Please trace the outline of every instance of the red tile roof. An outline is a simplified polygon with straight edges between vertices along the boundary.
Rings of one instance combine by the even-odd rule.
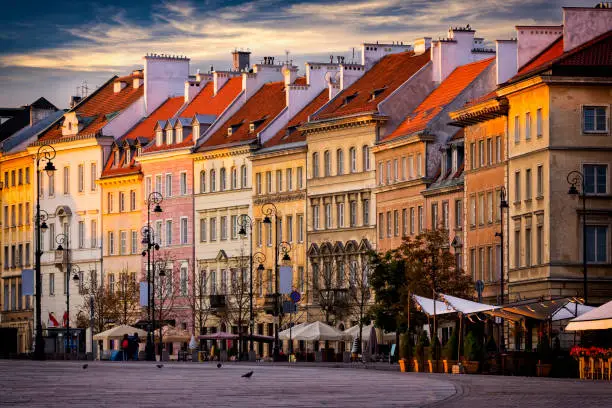
[[[79,117],[92,119],[84,128],[79,131],[79,134],[94,134],[100,130],[108,123],[111,116],[122,111],[143,96],[144,90],[143,84],[135,90],[131,85],[125,87],[118,93],[114,93],[114,82],[119,78],[113,77],[95,92],[86,98],[73,108],[70,112],[76,112]],[[39,140],[50,141],[62,139],[61,120],[47,130],[40,136]]]
[[[420,55],[415,55],[412,51],[385,56],[353,84],[343,91],[320,113],[316,116],[315,120],[331,119],[362,112],[369,112],[376,111],[378,104],[393,92],[427,63],[430,59],[430,53],[426,52]],[[377,91],[377,96],[373,99],[373,91]],[[354,96],[350,101],[346,102],[346,98]]]
[[[517,75],[522,75],[543,65],[562,55],[564,47],[563,36],[560,36],[547,47],[540,53],[538,54],[519,69]]]
[[[433,119],[468,86],[488,67],[494,62],[495,58],[493,57],[461,66],[456,68],[437,88],[433,90],[417,108],[410,114],[406,118],[392,133],[386,136],[383,140],[390,140],[417,132],[425,129],[431,120]]]
[[[220,89],[216,95],[213,95],[214,91],[214,83],[211,81],[207,82],[204,87],[189,104],[181,114],[180,117],[192,117],[197,114],[220,115],[242,90],[242,78],[238,76],[229,79]]]
[[[256,138],[258,132],[265,128],[286,106],[285,91],[284,82],[265,83],[246,103],[198,148],[199,151],[208,149],[215,146],[243,142]],[[250,132],[250,123],[254,121],[259,121],[255,132]],[[228,129],[230,126],[234,127],[232,135],[228,137]]]
[[[152,143],[144,150],[145,154],[169,150],[179,149],[184,148],[193,147],[194,144],[193,135],[190,129],[188,134],[184,134],[182,143],[174,143],[170,145],[166,144],[165,142],[158,146],[154,143]]]
[[[181,96],[168,99],[162,104],[150,115],[142,120],[118,140],[117,143],[122,146],[126,140],[131,143],[138,139],[143,147],[154,138],[154,130],[157,122],[170,119],[182,107],[185,98]],[[125,166],[125,151],[122,150],[120,159],[118,165],[114,167],[114,155],[111,154],[102,173],[102,177],[106,177],[124,175],[138,172],[141,166],[135,162],[135,154],[131,153],[131,161],[129,165]]]
[[[266,147],[290,143],[306,141],[306,138],[302,131],[298,130],[297,128],[308,121],[308,117],[322,107],[329,100],[329,92],[326,88],[289,121],[287,125],[263,145]]]
[[[307,85],[307,80],[305,76],[301,76],[303,77],[297,77],[294,82],[294,85],[299,85],[303,86]]]
[[[480,97],[467,101],[464,107],[474,106],[487,101],[495,99],[497,95],[496,91],[494,90]]]

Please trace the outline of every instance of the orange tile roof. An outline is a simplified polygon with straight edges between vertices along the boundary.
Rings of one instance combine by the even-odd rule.
[[[198,152],[216,146],[234,143],[244,142],[256,138],[258,132],[265,128],[286,106],[284,81],[264,84],[246,103],[198,148]],[[250,123],[254,121],[260,121],[254,133],[250,131]],[[233,134],[228,137],[228,127],[234,126]]]
[[[294,85],[298,85],[303,86],[307,85],[307,80],[305,76],[301,76],[303,77],[297,77],[294,82]]]
[[[386,136],[383,140],[390,140],[417,132],[425,129],[431,120],[435,118],[444,108],[448,104],[452,101],[489,66],[494,62],[495,58],[493,57],[461,66],[456,68],[437,88],[433,90],[417,108],[405,118],[403,122],[390,134]]]
[[[214,91],[214,83],[211,81],[207,82],[204,87],[189,104],[181,114],[180,117],[192,117],[198,114],[220,115],[225,109],[236,97],[242,91],[242,78],[238,76],[229,79],[221,88],[216,95],[213,95]]]
[[[290,120],[287,125],[263,145],[266,147],[290,143],[306,141],[306,138],[302,131],[298,130],[297,128],[308,121],[308,117],[322,107],[329,100],[329,92],[326,88]]]
[[[76,112],[78,116],[85,118],[91,118],[91,122],[78,132],[81,134],[94,134],[100,130],[108,123],[110,117],[126,108],[143,96],[144,90],[143,84],[135,90],[130,84],[117,93],[114,92],[114,83],[118,77],[113,77],[109,81],[69,111]],[[61,120],[47,130],[40,136],[39,140],[48,141],[58,140],[62,138]]]
[[[564,47],[563,36],[560,36],[548,46],[540,53],[538,54],[520,68],[517,75],[522,75],[545,64],[562,55]]]
[[[491,100],[496,99],[497,95],[496,91],[494,90],[480,97],[467,101],[464,107],[474,106],[481,103]]]
[[[184,135],[182,143],[174,143],[168,146],[165,142],[158,146],[154,143],[152,143],[144,150],[145,154],[169,150],[179,149],[183,148],[192,147],[194,143],[193,136],[192,132],[190,130],[188,135]]]
[[[143,147],[153,139],[156,122],[170,119],[182,107],[185,98],[181,96],[168,99],[163,103],[150,115],[143,119],[119,139],[117,143],[121,145],[126,141],[132,142],[138,139]],[[131,154],[131,161],[129,165],[125,165],[125,151],[122,151],[118,166],[113,166],[114,162],[113,154],[111,154],[102,173],[102,177],[106,177],[130,174],[139,171],[140,165],[135,162],[135,154]]]
[[[355,113],[376,111],[378,104],[393,92],[427,63],[430,59],[430,53],[426,52],[420,55],[414,55],[413,51],[385,56],[353,84],[343,91],[320,113],[313,119],[318,120],[337,118]],[[346,97],[355,95],[353,99],[345,104]],[[372,94],[376,90],[380,92],[372,100]]]

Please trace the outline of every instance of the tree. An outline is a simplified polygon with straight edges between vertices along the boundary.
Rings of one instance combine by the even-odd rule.
[[[180,290],[180,280],[177,273],[177,269],[174,265],[174,258],[165,250],[156,260],[154,273],[155,275],[155,283],[153,293],[154,295],[152,312],[158,321],[159,331],[160,354],[161,354],[163,341],[162,332],[163,323],[175,317],[175,301]]]
[[[372,292],[371,281],[374,269],[371,263],[371,258],[373,254],[369,253],[362,256],[360,261],[355,260],[351,261],[345,270],[348,270],[348,283],[349,287],[348,294],[348,307],[350,315],[358,317],[359,330],[358,335],[358,347],[361,348],[363,327],[369,314],[369,308],[371,305]]]
[[[129,274],[127,266],[125,266],[119,274],[118,289],[115,295],[118,311],[118,324],[131,325],[137,320],[141,310],[138,285],[135,278],[135,274]]]
[[[326,323],[332,325],[341,320],[348,314],[349,310],[348,288],[346,282],[346,271],[347,263],[343,257],[334,257],[330,255],[321,258],[321,268],[313,279],[313,290],[315,297],[318,301]]]
[[[79,309],[79,324],[86,327],[90,325],[91,307],[93,305],[93,327],[94,333],[99,333],[108,329],[110,325],[118,321],[120,316],[119,310],[117,306],[118,302],[116,294],[110,291],[104,286],[98,284],[95,276],[92,276],[88,283],[84,283],[82,291],[83,303]],[[90,302],[94,303],[91,306]]]
[[[188,291],[188,302],[193,324],[193,334],[195,335],[196,326],[197,326],[199,334],[204,334],[204,328],[211,312],[209,297],[206,289],[210,280],[210,274],[207,274],[206,270],[197,270],[193,272],[193,281],[191,291]]]
[[[225,318],[229,324],[233,323],[237,325],[239,338],[238,347],[239,356],[242,356],[244,349],[243,328],[246,327],[250,317],[250,292],[249,269],[249,257],[245,255],[244,250],[242,247],[239,256],[238,256],[234,267],[230,269],[230,278],[226,298],[226,303]]]

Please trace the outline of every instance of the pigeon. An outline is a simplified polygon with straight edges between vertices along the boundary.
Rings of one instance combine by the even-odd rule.
[[[163,367],[163,364],[157,364],[156,367],[160,369]]]
[[[253,371],[251,371],[247,372],[248,373],[242,375],[241,377],[244,378],[249,378],[253,375]]]
[[[221,368],[222,366],[222,364],[221,363],[217,363],[217,366],[216,364],[217,368]]]
[[[87,369],[88,368],[88,364],[84,364],[82,367],[83,369]]]

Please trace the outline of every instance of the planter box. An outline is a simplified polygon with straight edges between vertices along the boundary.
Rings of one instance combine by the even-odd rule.
[[[409,365],[408,361],[404,359],[400,359],[399,361],[400,369],[401,372],[408,372],[409,370]]]
[[[477,361],[463,361],[463,365],[467,374],[477,374],[479,371],[479,364],[481,364]]]
[[[540,377],[549,377],[552,369],[552,364],[537,364],[536,366],[537,376]]]
[[[447,373],[452,373],[452,366],[457,364],[457,361],[455,360],[443,360],[444,371],[442,372]]]
[[[420,372],[419,368],[420,369],[422,370],[422,367],[417,359],[415,359],[414,358],[413,363],[414,372]]]
[[[443,372],[444,366],[443,361],[439,360],[428,360],[428,368],[430,373],[439,373]]]

